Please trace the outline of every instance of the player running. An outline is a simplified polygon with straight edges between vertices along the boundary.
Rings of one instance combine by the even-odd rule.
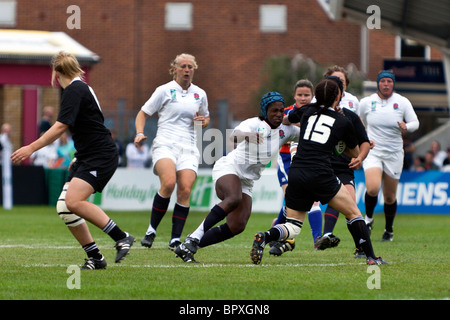
[[[214,206],[198,228],[186,238],[185,242],[178,246],[175,250],[176,255],[186,262],[194,262],[194,255],[198,249],[226,240],[242,232],[245,228],[251,213],[252,203],[252,189],[254,182],[260,178],[262,172],[266,166],[278,153],[281,146],[288,141],[298,139],[300,129],[296,126],[282,125],[284,106],[284,99],[278,92],[268,92],[262,98],[260,104],[262,116],[248,119],[244,121],[235,128],[231,135],[231,139],[239,145],[227,155],[219,159],[213,167],[212,175],[217,196],[223,201]],[[226,217],[226,223],[215,227],[214,226]]]
[[[192,83],[194,72],[198,67],[195,57],[189,54],[184,53],[177,56],[171,64],[169,72],[173,76],[173,80],[157,88],[146,103],[142,107],[136,117],[135,124],[137,133],[134,142],[137,147],[147,138],[144,134],[146,119],[157,112],[159,118],[157,134],[152,145],[152,151],[153,171],[159,178],[161,186],[154,198],[149,226],[141,242],[142,246],[151,248],[156,235],[157,229],[168,208],[171,195],[177,185],[176,201],[172,216],[172,231],[168,249],[173,250],[180,242],[180,238],[190,209],[189,204],[191,191],[197,176],[200,154],[197,146],[194,126],[198,125],[204,128],[209,124],[209,116],[207,95],[204,90]]]
[[[284,200],[284,196],[288,183],[288,173],[292,158],[291,151],[297,150],[298,142],[290,142],[283,145],[280,149],[277,161],[278,165],[278,169],[277,173],[279,182],[283,192],[283,204],[278,216],[274,221],[272,225],[284,223],[286,219],[286,209]],[[308,79],[302,79],[297,82],[294,87],[294,104],[285,108],[284,112],[285,116],[304,105],[309,104],[313,98],[314,90],[313,85]],[[322,213],[318,202],[315,201],[311,209],[308,213],[308,220],[311,227],[313,242],[322,234]],[[279,256],[288,251],[292,251],[295,247],[295,240],[287,240],[285,241],[274,241],[270,243],[271,248],[268,252],[273,255]]]
[[[354,170],[360,169],[363,161],[366,157],[370,150],[371,144],[367,136],[365,128],[358,115],[359,106],[359,102],[357,98],[346,91],[349,81],[347,73],[343,67],[337,66],[333,66],[328,69],[324,76],[333,79],[336,77],[340,79],[339,85],[342,82],[342,90],[344,94],[339,104],[340,112],[350,119],[354,127],[360,150],[359,156],[355,158],[351,158],[344,154],[338,155],[333,152],[331,162],[334,172],[346,188],[356,203],[354,175]],[[317,240],[315,244],[318,250],[323,250],[328,248],[335,247],[339,244],[340,239],[333,234],[333,230],[339,217],[339,212],[330,205],[328,205],[324,214],[324,228],[323,235]],[[359,248],[359,244],[355,241],[355,257],[360,258],[365,257],[363,251]]]
[[[396,193],[398,184],[403,168],[404,154],[402,132],[415,132],[419,127],[419,121],[411,103],[408,99],[394,92],[395,86],[395,76],[390,70],[382,70],[377,77],[377,92],[360,100],[360,116],[366,126],[369,139],[374,141],[375,145],[363,163],[366,184],[365,203],[366,214],[365,220],[369,228],[372,229],[374,209],[377,203],[379,190],[382,188],[384,200],[385,228],[381,241],[393,241],[393,224],[397,209]]]
[[[368,264],[387,264],[381,258],[375,256],[368,231],[363,218],[356,204],[346,189],[335,175],[331,165],[331,154],[336,145],[341,141],[346,144],[346,152],[351,157],[358,157],[359,149],[352,124],[348,119],[337,111],[341,95],[341,91],[338,84],[333,79],[325,79],[318,84],[315,91],[316,103],[300,108],[288,116],[288,122],[295,123],[300,122],[300,134],[299,143],[301,147],[294,157],[289,173],[289,182],[286,192],[286,202],[287,214],[286,223],[274,226],[266,232],[258,232],[255,236],[250,254],[253,264],[260,264],[266,243],[294,238],[300,234],[304,219],[314,200],[318,200],[322,203],[329,203],[346,216],[352,236],[358,240],[366,255]]]
[[[119,262],[125,258],[134,242],[134,237],[123,231],[106,214],[102,209],[87,200],[90,195],[96,192],[101,192],[116,170],[118,161],[118,151],[109,131],[104,125],[104,118],[97,98],[93,90],[81,79],[84,73],[75,57],[69,53],[61,52],[52,57],[52,85],[57,80],[63,89],[60,109],[57,120],[40,138],[30,144],[19,149],[12,154],[11,158],[14,163],[20,163],[27,158],[34,152],[52,143],[66,131],[70,130],[77,150],[75,154],[76,160],[71,166],[69,175],[57,202],[57,211],[60,217],[83,248],[88,257],[81,269],[105,269],[107,265],[104,257],[100,252],[91,235],[85,220],[89,221],[109,235],[116,243],[115,247],[117,251],[115,262]]]

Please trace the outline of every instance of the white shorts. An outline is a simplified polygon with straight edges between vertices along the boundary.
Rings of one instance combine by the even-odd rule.
[[[223,157],[216,161],[212,171],[212,176],[214,187],[218,179],[225,175],[232,174],[238,176],[241,182],[242,193],[246,194],[252,197],[252,190],[254,181],[249,179],[243,178],[238,172],[234,163],[230,161],[225,157]]]
[[[363,162],[363,169],[365,170],[376,167],[379,168],[388,175],[393,178],[399,180],[403,169],[403,164],[404,154],[403,150],[396,152],[391,152],[391,153],[376,151],[372,149],[369,153],[366,158]]]
[[[187,147],[175,144],[168,145],[164,145],[157,143],[152,146],[151,155],[152,156],[153,172],[157,175],[155,171],[155,165],[159,159],[171,159],[175,163],[176,167],[176,171],[188,169],[193,170],[197,175],[198,171],[198,167],[200,156],[198,149],[195,147]]]

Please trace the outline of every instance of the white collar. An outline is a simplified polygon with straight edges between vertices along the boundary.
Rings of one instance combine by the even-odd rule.
[[[76,77],[69,83],[71,84],[75,81],[82,81],[80,77]]]

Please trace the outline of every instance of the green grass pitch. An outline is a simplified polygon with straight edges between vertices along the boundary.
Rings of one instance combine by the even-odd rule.
[[[394,226],[394,242],[380,242],[384,227],[384,216],[376,213],[372,240],[375,253],[390,263],[371,271],[363,260],[353,258],[354,245],[342,214],[338,222],[334,233],[342,239],[338,247],[321,251],[314,250],[309,223],[305,221],[302,233],[297,238],[295,250],[278,257],[270,256],[267,247],[261,265],[252,265],[249,254],[254,232],[267,230],[275,215],[253,213],[245,231],[228,241],[199,250],[196,256],[198,264],[184,263],[167,248],[171,226],[171,212],[162,220],[153,248],[148,249],[141,246],[140,241],[148,225],[149,212],[107,212],[122,229],[137,237],[129,255],[122,263],[114,264],[115,250],[114,243],[108,236],[94,226],[89,225],[95,240],[108,262],[107,270],[82,271],[79,276],[79,288],[70,288],[71,266],[79,266],[84,263],[85,253],[58,217],[54,208],[46,206],[17,206],[10,210],[0,209],[0,300],[11,300],[200,300],[384,300],[410,299],[419,300],[450,299],[449,215],[417,215],[397,214]],[[183,238],[197,227],[206,214],[191,212],[184,229]]]

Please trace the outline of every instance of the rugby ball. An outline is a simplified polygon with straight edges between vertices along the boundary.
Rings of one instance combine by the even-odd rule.
[[[338,142],[334,147],[334,153],[339,156],[340,155],[345,151],[346,147],[346,146],[345,142],[341,140],[341,141]]]

